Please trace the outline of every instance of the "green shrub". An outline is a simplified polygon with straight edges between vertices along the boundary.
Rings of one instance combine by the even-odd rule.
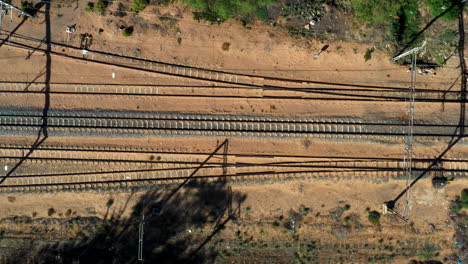
[[[131,5],[132,11],[137,13],[144,10],[148,5],[149,4],[148,0],[132,0]]]
[[[109,208],[113,205],[114,201],[115,200],[111,198],[111,199],[108,200],[106,204],[106,207]]]
[[[379,212],[375,211],[370,211],[368,215],[368,219],[370,223],[377,225],[380,224],[380,218],[381,216]]]
[[[22,1],[19,7],[19,9],[20,9],[25,12],[28,13],[30,13],[31,12],[33,8],[33,4],[30,2],[26,1]]]
[[[107,2],[103,1],[104,0],[99,0],[96,4],[94,8],[94,11],[100,14],[104,14],[105,11],[107,6]]]
[[[366,62],[372,58],[372,54],[375,50],[373,46],[372,48],[368,48],[366,51],[365,56],[364,54],[364,58]]]
[[[465,190],[462,190],[460,198],[462,202],[468,202],[468,189],[463,189]]]
[[[454,202],[451,207],[451,212],[456,213],[457,213],[461,212],[462,208],[462,204],[459,202]]]
[[[132,27],[127,27],[122,30],[122,34],[124,37],[128,37],[132,35],[134,30],[134,28]]]
[[[348,204],[347,204],[343,207],[343,211],[347,211],[352,207]]]
[[[92,2],[88,2],[85,7],[85,11],[89,12],[93,12],[94,10],[94,3]]]
[[[468,209],[468,202],[462,202],[462,205],[463,209]]]
[[[54,208],[49,208],[48,211],[48,213],[47,213],[49,217],[50,217],[57,212],[55,210]]]
[[[444,12],[448,12],[441,17],[441,18],[448,21],[456,20],[458,17],[460,13],[460,9],[458,5],[459,1],[460,0],[426,0],[426,4],[432,12],[433,16],[437,16]]]

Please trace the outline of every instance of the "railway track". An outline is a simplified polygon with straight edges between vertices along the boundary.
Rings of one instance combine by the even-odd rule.
[[[46,125],[49,132],[94,132],[107,135],[117,133],[131,135],[149,134],[164,135],[222,136],[273,137],[307,137],[328,135],[334,137],[368,137],[397,139],[405,135],[407,124],[389,121],[381,122],[373,122],[354,119],[331,119],[317,118],[317,119],[239,116],[203,115],[175,114],[158,114],[112,113],[104,114],[92,111],[84,111],[76,113],[70,111],[52,112],[44,119],[39,111],[30,111],[24,110],[22,114],[15,114],[4,111],[0,116],[0,129],[4,134],[32,131],[36,131]],[[452,137],[457,125],[418,123],[414,125],[414,136],[430,139],[435,139],[447,137]]]
[[[97,112],[61,113],[50,111],[44,118],[40,111],[26,111],[21,114],[1,112],[0,119],[0,131],[5,134],[35,133],[46,126],[49,133],[96,133],[107,136],[118,133],[128,135],[168,135],[274,137],[342,137],[374,139],[399,139],[406,134],[407,124],[395,122],[370,122],[352,119],[304,119],[272,117],[162,114],[105,114]],[[72,149],[67,150],[36,148],[28,156],[19,170],[7,178],[0,174],[0,178],[5,180],[0,186],[1,192],[101,189],[128,187],[137,188],[159,185],[176,184],[186,180],[191,171],[201,164],[199,159],[167,154],[163,156],[144,157],[142,153],[119,152],[119,157],[109,156],[109,152]],[[77,60],[81,60],[207,82],[215,87],[206,86],[199,89],[243,89],[252,91],[251,98],[351,100],[403,101],[406,96],[406,88],[329,83],[233,73],[173,64],[91,50],[84,52],[79,48],[51,42],[51,54]],[[293,157],[271,162],[272,157],[264,157],[265,161],[247,162],[247,156],[227,155],[224,160],[221,156],[205,164],[193,180],[207,181],[228,180],[234,182],[281,181],[291,179],[364,179],[379,182],[402,178],[402,164],[399,160],[362,158],[358,159],[316,158]],[[190,96],[183,93],[170,92],[171,87],[140,86],[130,85],[125,86],[64,84],[47,84],[50,94],[170,96]],[[453,136],[456,125],[419,123],[415,125],[414,135],[425,139],[436,140]],[[12,83],[2,82],[0,86],[0,94],[42,93],[46,84]],[[456,91],[445,92],[430,90],[419,90],[418,100],[429,102],[459,102],[460,96]],[[0,148],[2,161],[11,167],[20,162],[29,151],[28,147]],[[45,52],[43,41],[15,34],[7,44],[20,48]],[[468,171],[466,161],[445,160],[443,168],[434,170],[450,176],[464,177]],[[413,170],[415,174],[422,170],[430,163],[429,159],[416,161]],[[226,97],[222,90],[217,95]],[[277,96],[278,90],[286,95]],[[216,96],[196,94],[194,96]],[[42,166],[50,163],[56,166]]]
[[[122,85],[88,84],[52,84],[17,82],[0,82],[0,95],[15,94],[15,95],[32,94],[44,94],[47,86],[49,94],[74,95],[126,96],[139,96],[159,98],[160,97],[192,97],[244,99],[278,99],[301,100],[338,100],[361,101],[384,101],[403,102],[407,95],[405,91],[393,90],[354,89],[326,88],[318,88],[310,89],[298,88],[294,89],[290,88],[277,89],[261,88],[251,88],[232,86],[191,86],[187,87],[156,85]],[[439,102],[450,103],[459,102],[460,93],[456,91],[419,90],[416,100],[419,102]],[[236,91],[242,91],[243,95],[239,95]],[[191,88],[190,94],[185,88]],[[281,90],[281,95],[276,94]]]
[[[124,187],[143,188],[150,186],[162,186],[179,183],[185,180],[190,173],[201,164],[208,153],[156,152],[149,150],[121,148],[123,149],[68,147],[39,147],[32,152],[19,170],[9,177],[0,187],[0,192],[76,190],[120,188]],[[304,179],[334,180],[357,179],[379,182],[402,179],[403,165],[401,160],[393,158],[361,157],[330,157],[279,155],[236,154],[215,154],[197,174],[195,180],[211,181],[226,180],[237,183],[293,180]],[[468,172],[468,162],[464,159],[449,158],[442,160],[443,166],[434,170],[435,173],[443,173],[448,177],[466,177]],[[29,146],[2,145],[0,149],[1,161],[11,168],[21,160],[29,150]],[[432,161],[431,157],[415,159],[413,171],[415,175],[426,168]],[[253,157],[256,162],[251,162]],[[0,179],[5,177],[1,174]]]
[[[158,151],[149,148],[133,147],[97,146],[81,146],[75,145],[71,146],[67,145],[63,146],[51,145],[45,146],[41,145],[34,148],[34,152],[31,157],[38,155],[38,157],[61,158],[94,158],[99,159],[100,155],[105,156],[111,159],[124,160],[130,161],[143,156],[145,161],[149,156],[166,155],[183,155],[192,157],[194,159],[200,159],[213,153],[205,152],[190,152]],[[275,154],[243,153],[230,153],[224,154],[214,153],[213,158],[225,156],[239,158],[262,158],[271,160],[275,159],[304,160],[331,160],[329,159],[354,161],[359,160],[366,160],[374,162],[401,161],[401,158],[375,157],[329,156],[301,155]],[[0,144],[0,150],[3,155],[8,156],[23,157],[26,152],[30,151],[31,145],[5,144]],[[461,158],[458,156],[451,156],[447,155],[446,158],[441,160],[442,162],[449,161],[456,161],[468,164],[468,159]],[[432,162],[434,157],[432,156],[423,156],[418,158],[414,158],[415,161]]]
[[[191,171],[196,167],[143,170],[115,171],[58,173],[54,174],[19,175],[11,176],[0,186],[1,192],[49,190],[94,189],[120,187],[141,187],[150,185],[159,185],[176,184],[186,180]],[[215,168],[209,165],[208,168],[204,168],[203,172],[193,178],[195,180],[205,180],[209,181],[228,180],[231,182],[242,182],[251,181],[259,183],[263,181],[275,181],[312,179],[323,180],[356,180],[358,179],[370,181],[377,183],[385,182],[391,179],[403,179],[401,170],[368,167],[358,168],[360,167],[345,169],[340,166],[317,166],[313,168],[298,170],[291,169],[275,171],[274,168],[267,167],[267,170],[261,170],[264,166],[260,166],[252,171],[229,173],[225,174],[220,172],[222,167]],[[468,170],[444,170],[445,174],[450,177],[454,175],[458,177],[466,177]],[[422,170],[414,169],[415,174]]]
[[[179,65],[98,51],[87,50],[83,56],[83,49],[58,43],[51,43],[51,54],[78,60],[82,60],[132,69],[153,72],[178,77],[207,81],[215,85],[217,83],[233,85],[240,89],[240,87],[246,88],[259,89],[265,94],[261,96],[246,96],[250,98],[278,98],[327,100],[387,101],[405,101],[407,90],[403,87],[389,87],[353,84],[333,83],[272,77],[221,71],[183,65]],[[442,102],[453,103],[461,101],[460,93],[456,91],[448,91],[426,90],[417,90],[416,100],[427,102]],[[127,94],[144,94],[149,90],[139,87],[138,91],[132,87],[118,89],[102,90],[100,86],[93,86],[91,92],[88,87],[84,87],[86,91],[59,91],[55,93],[106,94],[112,95]],[[25,49],[47,52],[39,47],[45,44],[42,40],[31,38],[14,33],[6,44]],[[14,88],[2,90],[5,92],[18,93],[18,90],[13,90],[19,86],[15,84]],[[289,94],[279,96],[274,94],[279,91],[287,91]],[[319,85],[327,87],[307,87],[311,85]],[[22,92],[35,92],[32,88]],[[189,96],[185,93],[173,96]],[[295,87],[290,87],[291,84],[303,86]],[[170,96],[170,94],[162,94],[159,96]],[[224,95],[212,96],[210,97],[221,97]],[[197,95],[206,97],[208,95]],[[36,45],[27,45],[32,43]],[[146,93],[150,95],[155,93]]]

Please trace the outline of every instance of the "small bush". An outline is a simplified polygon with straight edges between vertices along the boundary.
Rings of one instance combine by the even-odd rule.
[[[125,8],[123,4],[121,3],[119,3],[117,10],[116,8],[115,16],[119,17],[123,17],[126,16]]]
[[[299,213],[304,216],[305,216],[311,212],[312,210],[311,208],[307,207],[301,207]]]
[[[452,211],[450,212],[456,213],[460,213],[462,209],[462,204],[459,202],[454,202],[452,205],[450,210]]]
[[[49,208],[48,211],[48,215],[49,217],[56,213],[55,209],[53,208]]]
[[[468,209],[468,202],[462,202],[462,208],[464,209]]]
[[[93,12],[94,10],[94,3],[92,2],[88,2],[85,7],[85,11],[89,12]]]
[[[113,205],[114,201],[114,200],[115,199],[111,198],[107,201],[106,206],[108,208],[109,208]]]
[[[19,9],[21,9],[23,11],[27,12],[31,10],[33,8],[33,4],[30,2],[26,1],[22,1],[19,7]]]
[[[468,189],[464,189],[461,193],[461,194],[460,198],[462,202],[468,202]]]
[[[379,212],[375,211],[370,211],[368,215],[368,218],[369,222],[375,225],[381,224],[380,223],[380,218],[381,216]]]
[[[94,8],[94,11],[100,14],[104,14],[105,11],[107,7],[107,2],[100,0],[99,0],[96,4]]]
[[[346,204],[343,208],[344,211],[347,211],[352,207],[348,204]]]
[[[144,10],[148,5],[149,4],[148,0],[132,0],[131,5],[132,11],[137,13]]]
[[[128,37],[132,35],[134,30],[133,27],[127,27],[122,30],[122,34],[124,37]]]
[[[11,203],[12,203],[16,201],[16,198],[12,196],[10,196],[6,199]]]
[[[225,51],[229,51],[230,47],[230,43],[228,42],[224,42],[222,45],[222,50]]]
[[[72,213],[72,210],[70,209],[68,209],[65,214],[66,217],[70,217]]]
[[[372,58],[372,54],[375,50],[373,46],[372,48],[368,48],[366,51],[365,56],[364,54],[364,58],[366,62],[370,60]]]

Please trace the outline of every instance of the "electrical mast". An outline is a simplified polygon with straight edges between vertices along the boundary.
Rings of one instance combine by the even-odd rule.
[[[425,40],[422,45],[399,55],[392,59],[395,61],[407,56],[411,56],[411,84],[406,99],[407,104],[405,113],[408,117],[408,125],[404,141],[404,148],[403,165],[405,174],[407,179],[406,184],[406,199],[402,216],[394,210],[395,204],[397,200],[394,200],[384,203],[384,213],[388,210],[396,215],[404,221],[408,221],[410,212],[410,203],[411,199],[410,184],[412,179],[413,155],[414,136],[413,138],[414,122],[415,96],[416,90],[417,61],[417,57],[419,50],[425,52],[427,42]]]

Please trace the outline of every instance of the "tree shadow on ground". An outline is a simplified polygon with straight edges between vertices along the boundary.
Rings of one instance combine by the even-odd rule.
[[[139,240],[143,215],[144,219],[143,246],[141,251],[144,262],[151,263],[213,263],[217,255],[215,245],[209,242],[229,221],[238,217],[241,203],[245,200],[246,196],[239,193],[233,193],[224,179],[213,182],[199,181],[193,179],[186,184],[185,188],[173,195],[167,190],[155,190],[149,191],[142,196],[133,208],[130,217],[123,217],[124,211],[111,213],[107,220],[107,212],[102,225],[92,237],[78,237],[71,242],[67,242],[50,245],[37,249],[18,250],[15,255],[8,258],[7,263],[20,263],[20,260],[28,259],[35,263],[134,263],[139,262]],[[113,206],[108,201],[108,207]],[[203,228],[204,232],[199,231]]]

